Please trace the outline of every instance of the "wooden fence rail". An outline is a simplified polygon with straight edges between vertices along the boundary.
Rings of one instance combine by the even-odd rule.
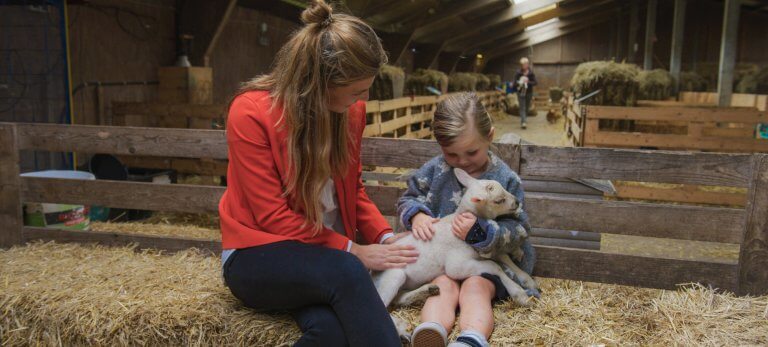
[[[762,294],[768,291],[768,155],[656,152],[632,150],[588,148],[559,148],[507,143],[499,153],[500,157],[524,175],[552,174],[556,177],[607,179],[642,177],[644,181],[692,184],[707,182],[739,187],[748,187],[750,195],[745,209],[589,200],[530,193],[525,201],[534,227],[541,230],[560,229],[741,244],[741,253],[737,263],[724,263],[654,258],[538,245],[537,275],[541,276],[672,289],[680,283],[700,282],[742,294]],[[226,143],[222,131],[0,123],[0,222],[3,226],[0,235],[1,246],[10,246],[32,240],[53,240],[69,242],[96,242],[110,244],[138,243],[140,247],[176,250],[195,246],[216,252],[221,249],[218,241],[114,233],[45,229],[22,226],[21,206],[25,202],[53,202],[104,205],[114,207],[187,212],[216,212],[218,199],[226,188],[133,182],[91,181],[19,177],[18,154],[20,150],[75,151],[150,156],[196,157],[217,159],[226,158]],[[420,140],[365,138],[362,162],[367,165],[413,167],[423,162],[439,150],[435,142]],[[381,186],[367,187],[370,196],[385,215],[394,214],[394,204],[402,188]]]

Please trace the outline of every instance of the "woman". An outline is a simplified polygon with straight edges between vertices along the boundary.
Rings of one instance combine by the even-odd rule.
[[[520,60],[521,69],[516,72],[513,82],[514,83],[513,90],[517,92],[518,96],[519,111],[521,118],[521,128],[526,130],[527,126],[526,120],[528,111],[531,105],[533,96],[533,87],[537,84],[535,75],[530,67],[530,63],[528,58],[524,57]]]
[[[246,83],[230,104],[226,133],[229,152],[228,187],[220,202],[224,279],[232,293],[247,306],[259,310],[289,310],[304,334],[296,345],[341,346],[345,345],[400,346],[395,328],[371,280],[368,271],[404,266],[415,261],[417,256],[414,248],[390,244],[395,240],[390,227],[366,194],[361,181],[360,147],[365,121],[365,101],[374,77],[387,58],[374,31],[357,17],[334,13],[328,5],[319,0],[311,3],[301,16],[305,26],[293,34],[277,55],[272,72]],[[352,241],[357,229],[370,245],[360,245]]]

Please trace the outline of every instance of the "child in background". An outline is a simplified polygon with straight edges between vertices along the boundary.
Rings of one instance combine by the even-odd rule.
[[[450,97],[438,104],[432,124],[434,134],[444,154],[432,159],[419,169],[408,181],[408,189],[398,203],[398,212],[403,224],[417,238],[428,242],[434,234],[433,224],[440,218],[455,212],[464,190],[451,168],[461,168],[475,178],[498,181],[522,203],[524,196],[519,177],[501,160],[489,150],[494,133],[490,116],[474,93],[462,93]],[[412,338],[413,346],[446,346],[448,333],[453,329],[457,306],[461,308],[459,326],[462,334],[449,346],[488,346],[488,339],[493,329],[492,301],[508,298],[508,293],[497,277],[486,274],[471,277],[460,283],[444,275],[439,277],[432,282],[440,287],[440,294],[427,300],[421,314],[422,323],[415,329]],[[471,213],[462,213],[454,218],[452,231],[456,236],[470,244],[482,254],[509,253],[513,250],[522,248],[523,256],[517,263],[523,271],[531,274],[535,260],[534,251],[526,236],[530,229],[527,214],[523,212],[516,218],[503,218],[496,221],[479,219]],[[528,294],[539,296],[535,291]]]

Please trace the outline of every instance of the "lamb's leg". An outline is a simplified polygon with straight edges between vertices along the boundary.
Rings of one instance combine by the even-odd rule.
[[[511,270],[518,279],[522,282],[522,286],[530,291],[530,295],[536,296],[539,292],[539,288],[537,282],[527,273],[518,267],[506,253],[503,253],[497,256],[497,260],[503,264]]]
[[[406,280],[406,275],[404,269],[389,269],[374,275],[373,278],[374,284],[385,306],[389,306],[389,305],[402,287]]]
[[[498,276],[512,299],[521,306],[528,306],[530,305],[528,296],[521,286],[514,282],[503,270],[499,264],[491,260],[469,260],[452,258],[446,265],[446,275],[457,280],[462,280],[472,276],[478,276],[484,273]]]
[[[416,305],[421,304],[427,299],[432,296],[440,295],[440,290],[438,286],[430,283],[431,284],[426,284],[414,290],[409,291],[400,293],[394,300],[394,305],[398,307]]]

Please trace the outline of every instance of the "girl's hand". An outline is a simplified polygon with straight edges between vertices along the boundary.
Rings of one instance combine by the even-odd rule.
[[[477,218],[473,213],[469,212],[464,212],[455,216],[452,222],[452,231],[454,235],[458,238],[462,240],[466,240],[466,237],[469,231],[476,222]]]
[[[434,233],[434,229],[433,224],[438,222],[440,218],[434,218],[424,213],[420,212],[412,217],[411,221],[413,234],[416,239],[428,241],[433,237]]]
[[[360,245],[353,243],[350,252],[359,258],[368,269],[378,271],[394,268],[400,268],[404,267],[408,264],[416,262],[418,256],[418,252],[414,247],[409,245],[382,244]]]

